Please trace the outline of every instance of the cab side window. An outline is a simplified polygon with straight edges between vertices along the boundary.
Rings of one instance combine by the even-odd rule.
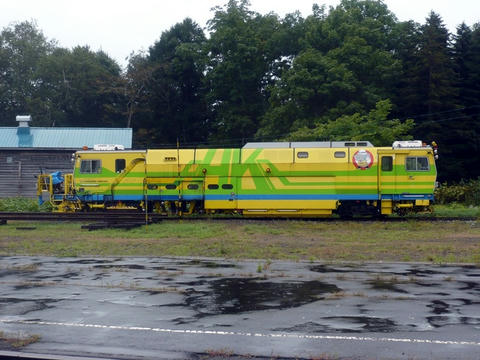
[[[381,159],[381,170],[384,171],[392,171],[393,169],[393,157],[391,156],[383,156]]]
[[[84,174],[88,174],[101,173],[102,168],[101,164],[101,160],[81,160],[80,169],[80,173]]]
[[[124,171],[126,167],[126,160],[124,159],[116,159],[115,162],[115,171],[116,173],[120,173]]]
[[[426,157],[407,157],[406,160],[406,170],[409,171],[429,171],[429,165],[428,158]]]

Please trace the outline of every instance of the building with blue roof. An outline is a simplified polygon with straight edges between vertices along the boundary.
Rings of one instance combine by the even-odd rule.
[[[98,144],[104,144],[119,145],[125,149],[132,149],[132,128],[71,128],[49,127],[30,127],[31,116],[17,116],[18,127],[0,127],[0,198],[21,196],[36,197],[36,175],[42,172],[47,173],[55,171],[72,172],[73,166],[71,161],[72,153],[85,147],[92,148]]]

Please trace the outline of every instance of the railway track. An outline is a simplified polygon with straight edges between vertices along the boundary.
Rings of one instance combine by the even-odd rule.
[[[0,212],[0,221],[4,220],[6,221],[13,220],[36,221],[50,221],[59,222],[63,221],[74,222],[87,222],[92,221],[115,222],[121,222],[125,221],[134,222],[154,222],[166,217],[159,214],[148,214],[147,217],[144,213],[132,212],[105,213],[101,212],[73,213],[56,213],[34,212]]]
[[[249,218],[238,216],[214,216],[210,215],[183,217],[174,216],[168,217],[162,214],[152,213],[148,214],[137,212],[117,211],[119,212],[90,212],[68,213],[25,212],[0,212],[0,223],[5,223],[10,220],[31,221],[70,222],[87,222],[124,223],[153,223],[165,220],[179,220],[179,219],[191,221],[211,219],[216,220],[289,220],[286,218]],[[384,221],[388,222],[407,221],[477,221],[478,217],[452,217],[419,216],[415,217],[396,217],[374,218],[364,218],[342,219],[337,217],[327,218],[309,218],[305,219],[297,218],[299,220],[326,221]]]

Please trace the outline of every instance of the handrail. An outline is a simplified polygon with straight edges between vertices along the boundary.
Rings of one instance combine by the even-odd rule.
[[[124,171],[119,174],[112,182],[110,186],[110,190],[112,195],[113,195],[114,189],[126,176],[135,166],[141,162],[145,162],[145,158],[134,158],[130,163],[124,170]]]

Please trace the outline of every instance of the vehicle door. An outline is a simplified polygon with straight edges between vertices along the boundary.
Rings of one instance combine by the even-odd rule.
[[[205,184],[205,209],[237,209],[237,186],[235,177],[207,177]]]
[[[204,200],[204,192],[203,194],[204,186],[203,179],[192,179],[188,180],[183,180],[180,185],[179,192],[179,200],[185,201]]]
[[[396,192],[396,175],[395,158],[395,154],[393,151],[385,150],[378,150],[378,189],[379,199],[382,200],[393,199],[393,197]]]

